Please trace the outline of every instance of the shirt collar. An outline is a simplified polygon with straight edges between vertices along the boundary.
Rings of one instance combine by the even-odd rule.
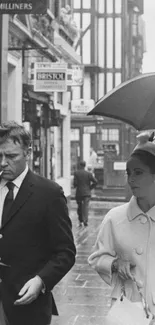
[[[12,181],[14,183],[17,188],[21,188],[20,187],[28,171],[28,165],[26,165],[26,167],[22,173],[15,179]],[[3,188],[5,186],[8,181],[2,179],[2,180],[0,184],[0,188]]]
[[[144,215],[150,217],[154,222],[155,220],[155,206],[154,206],[149,210],[145,213],[141,210],[137,203],[137,201],[136,197],[132,196],[129,202],[128,207],[127,214],[129,221],[133,221],[132,220],[140,215]]]

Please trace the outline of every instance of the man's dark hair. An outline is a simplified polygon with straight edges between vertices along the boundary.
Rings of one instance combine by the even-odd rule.
[[[131,157],[136,157],[145,165],[149,167],[152,174],[155,174],[155,156],[152,154],[148,152],[141,149],[140,149],[135,150],[131,155]]]
[[[17,143],[17,142],[23,146],[23,148],[29,148],[31,145],[31,137],[30,132],[25,129],[25,127],[19,124],[14,121],[8,121],[10,122],[5,122],[0,125],[0,143],[3,143],[10,139],[15,143]]]
[[[81,166],[79,167],[85,167],[86,166],[86,162],[84,161],[80,161],[79,165]]]

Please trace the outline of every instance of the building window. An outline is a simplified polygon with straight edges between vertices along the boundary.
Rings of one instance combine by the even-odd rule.
[[[108,141],[108,129],[102,129],[102,140],[104,141]]]
[[[122,11],[122,0],[115,0],[115,13],[120,14]]]
[[[63,92],[58,92],[57,95],[57,103],[61,104],[62,106],[63,102]]]
[[[118,143],[119,139],[119,129],[102,129],[102,140],[105,141],[117,141]]]
[[[104,97],[104,73],[99,73],[99,80],[98,95],[98,99],[100,99],[103,95]]]
[[[113,20],[112,18],[108,18],[107,21],[107,68],[112,68],[113,64]]]
[[[105,1],[103,0],[98,0],[98,12],[102,14],[103,13],[105,12]]]
[[[109,14],[113,13],[113,0],[108,0],[107,3],[107,13]]]
[[[107,92],[111,91],[113,87],[113,74],[111,73],[107,73]]]
[[[73,141],[79,141],[80,139],[80,129],[78,128],[71,128],[71,136],[70,140]]]
[[[82,44],[83,44],[82,48],[83,58],[83,63],[86,64],[90,64],[90,55],[91,51],[90,46],[90,30],[88,30],[84,36],[83,39]]]
[[[80,13],[74,13],[73,18],[74,16],[74,21],[75,21],[78,28],[79,30],[81,26],[80,23]]]
[[[108,131],[109,141],[119,141],[119,130],[117,129],[109,129]]]
[[[84,0],[86,1],[82,1],[83,8],[86,9],[92,8],[91,7],[91,1],[89,0]]]
[[[121,68],[121,55],[122,39],[121,22],[121,18],[116,18],[115,21],[115,67],[117,68]]]
[[[119,85],[121,82],[121,73],[115,73],[115,87]]]
[[[104,46],[105,48],[104,39],[104,33],[105,29],[104,22],[104,18],[100,18],[98,21],[98,36],[99,34],[98,39],[99,39],[98,46],[98,60],[99,66],[103,68],[104,66]]]
[[[82,26],[83,32],[90,24],[90,13],[84,13],[82,16]]]
[[[63,120],[61,120],[60,125],[57,129],[57,176],[58,178],[63,177]]]
[[[75,9],[80,9],[81,7],[81,0],[74,0],[73,3]]]

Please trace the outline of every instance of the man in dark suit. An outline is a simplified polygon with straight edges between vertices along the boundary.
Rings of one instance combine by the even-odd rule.
[[[97,181],[96,179],[91,172],[85,170],[85,169],[86,164],[85,161],[81,161],[79,170],[78,170],[74,173],[74,177],[73,184],[76,189],[76,199],[78,207],[77,210],[79,222],[79,226],[81,227],[83,223],[86,228],[88,225],[88,215],[89,203],[91,195],[91,190],[96,187],[97,183]]]
[[[0,268],[0,276],[2,280],[0,284],[0,299],[9,325],[47,325],[51,323],[51,314],[58,314],[51,291],[53,288],[71,268],[75,262],[75,255],[76,251],[73,238],[66,200],[61,187],[54,182],[33,173],[28,167],[27,163],[30,153],[30,146],[31,142],[30,135],[23,127],[14,122],[8,122],[0,126],[0,169],[2,172],[0,186],[0,255],[1,259]]]

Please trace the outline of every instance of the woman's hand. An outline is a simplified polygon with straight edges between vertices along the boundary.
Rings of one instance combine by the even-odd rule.
[[[117,272],[120,278],[124,280],[130,279],[134,280],[134,277],[132,273],[132,270],[136,265],[131,264],[129,261],[121,260],[123,259],[119,258],[118,259],[114,261],[114,266],[115,272]],[[113,270],[113,265],[112,267]]]

